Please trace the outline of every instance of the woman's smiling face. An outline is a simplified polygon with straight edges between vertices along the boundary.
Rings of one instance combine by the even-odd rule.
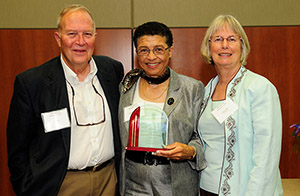
[[[150,51],[148,55],[137,55],[137,58],[139,66],[145,71],[147,75],[153,77],[157,77],[161,76],[165,72],[167,67],[169,63],[169,60],[172,54],[173,47],[172,45],[169,49],[166,42],[166,38],[162,36],[158,35],[144,35],[137,40],[137,51],[143,50],[143,49],[147,50],[151,50]],[[158,49],[156,48],[162,49],[164,50],[164,54],[155,54],[153,53],[153,49]]]
[[[240,60],[241,56],[242,49],[241,48],[241,41],[239,37],[235,34],[231,28],[227,26],[224,26],[220,28],[211,36],[210,45],[210,51],[213,61],[216,66],[240,66],[241,64]]]

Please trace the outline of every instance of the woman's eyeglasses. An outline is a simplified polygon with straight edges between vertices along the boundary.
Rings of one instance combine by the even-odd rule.
[[[137,52],[137,55],[142,56],[148,56],[152,50],[153,54],[158,55],[164,55],[166,50],[170,48],[169,47],[165,48],[162,46],[158,46],[156,47],[151,50],[149,48],[143,47],[139,48],[136,52]]]
[[[212,41],[214,43],[219,43],[217,44],[222,43],[223,43],[224,39],[225,40],[230,44],[233,44],[237,42],[239,40],[243,41],[242,40],[242,39],[236,36],[233,35],[225,38],[221,36],[213,36],[210,40],[209,38],[210,43]]]

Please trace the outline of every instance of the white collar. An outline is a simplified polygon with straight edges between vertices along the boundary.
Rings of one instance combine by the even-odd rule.
[[[79,83],[79,80],[76,73],[72,70],[70,68],[65,62],[62,57],[62,55],[60,55],[60,58],[65,75],[67,81],[74,85]],[[92,79],[96,74],[98,69],[93,58],[91,58],[90,63],[90,71],[86,78],[85,78],[83,82],[86,83],[86,82],[90,82]]]

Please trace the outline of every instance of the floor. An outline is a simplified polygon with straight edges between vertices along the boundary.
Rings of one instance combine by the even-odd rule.
[[[300,196],[300,179],[282,179],[282,184],[284,192],[284,196]]]

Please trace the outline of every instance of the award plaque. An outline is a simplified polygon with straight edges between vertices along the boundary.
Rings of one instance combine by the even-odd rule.
[[[164,111],[157,107],[153,105],[147,104],[149,105],[143,105],[136,108],[131,115],[129,122],[129,130],[128,145],[125,150],[143,151],[154,152],[158,150],[158,149],[162,150],[163,146],[167,146],[168,130],[168,120],[167,116]]]

